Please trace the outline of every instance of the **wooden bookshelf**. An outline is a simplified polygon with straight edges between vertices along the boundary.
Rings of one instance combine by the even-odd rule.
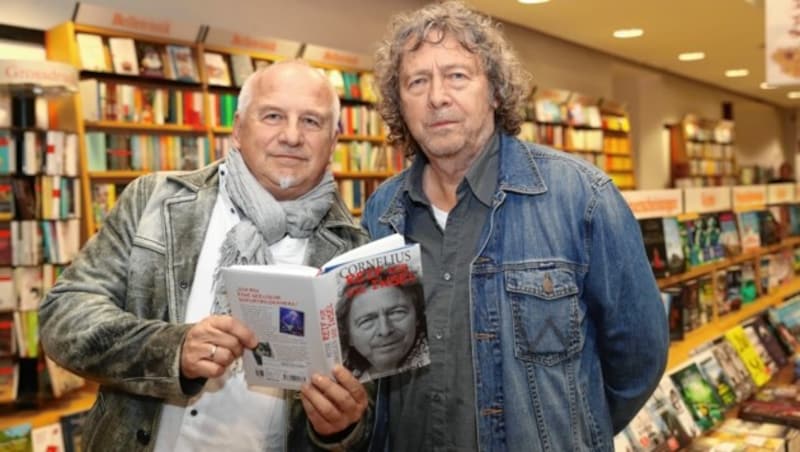
[[[782,303],[784,299],[800,291],[800,278],[795,277],[792,281],[761,297],[750,303],[744,305],[737,311],[732,312],[696,329],[686,333],[683,340],[673,342],[670,346],[667,367],[668,372],[683,362],[689,359],[695,349],[721,335],[727,330],[741,323],[748,318],[753,316],[764,310]]]
[[[149,124],[114,121],[85,121],[85,129],[98,129],[124,131],[155,133],[192,133],[205,134],[208,128],[189,125],[163,124]]]
[[[97,384],[87,382],[85,387],[69,393],[60,398],[43,401],[39,406],[34,409],[29,409],[0,411],[0,430],[21,424],[30,423],[33,428],[44,426],[50,424],[59,422],[60,417],[67,415],[85,411],[91,408],[96,399],[97,393]]]
[[[124,170],[118,170],[116,171],[112,171],[92,172],[88,173],[88,177],[93,180],[110,181],[129,181],[149,173],[148,171]]]
[[[373,143],[377,143],[379,144],[385,141],[384,137],[377,136],[357,135],[348,135],[342,134],[337,138],[341,141],[364,141]]]

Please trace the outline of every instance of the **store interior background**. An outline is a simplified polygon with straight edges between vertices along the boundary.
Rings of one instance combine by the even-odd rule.
[[[669,185],[669,155],[663,126],[677,123],[688,113],[711,119],[722,119],[722,104],[728,102],[733,105],[737,164],[769,166],[775,169],[785,160],[794,165],[800,134],[800,121],[797,114],[800,100],[774,103],[678,75],[567,41],[571,30],[584,26],[581,21],[593,19],[589,13],[557,33],[564,39],[509,23],[504,23],[504,30],[539,87],[569,90],[600,98],[609,98],[626,104],[630,117],[638,189],[660,189]],[[233,0],[221,1],[199,0],[94,0],[90,3],[145,16],[169,19],[178,22],[199,24],[260,36],[281,38],[370,55],[385,32],[389,17],[395,13],[415,9],[429,2],[414,0],[291,0]],[[0,6],[0,24],[45,30],[71,19],[76,2],[64,0],[3,0]],[[715,10],[719,16],[708,18],[706,33],[732,32],[736,37],[735,25],[723,20],[731,4],[740,2],[752,10],[753,20],[763,23],[764,9],[763,0],[703,0],[706,9]],[[692,4],[692,0],[673,2],[642,2],[648,8],[620,8],[611,15],[617,23],[607,23],[608,34],[615,29],[637,26],[637,14],[661,14],[663,8],[673,9]],[[0,40],[0,54],[4,58],[44,59],[44,50],[38,46],[23,45],[9,40]],[[647,36],[653,48],[667,44],[675,35]],[[764,72],[761,68],[752,68],[749,82],[756,85],[764,81],[753,77]],[[532,15],[547,5],[525,5]],[[728,44],[734,48],[752,45],[732,39]],[[588,8],[598,7],[596,0],[579,0]],[[680,34],[684,24],[676,20],[673,33]],[[550,0],[575,4],[578,0]],[[491,1],[476,0],[475,6]],[[497,2],[517,2],[513,0],[493,0]],[[604,7],[614,1],[603,0]]]

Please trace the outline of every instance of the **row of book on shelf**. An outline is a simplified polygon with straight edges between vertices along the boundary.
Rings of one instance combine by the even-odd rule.
[[[796,350],[800,339],[800,293],[771,308],[723,332],[720,336],[696,349],[688,360],[667,371],[652,396],[625,429],[615,437],[615,449],[619,451],[673,451],[677,450],[702,451],[738,450],[745,451],[796,451],[800,446],[800,406],[800,384],[771,380],[783,367],[797,362]],[[738,406],[738,418],[726,418],[726,411]]]
[[[78,145],[77,134],[54,130],[46,131],[24,130],[0,130],[0,175],[7,174],[40,175],[62,175],[74,177],[78,174]]]
[[[116,74],[197,83],[201,82],[197,64],[196,55],[193,47],[175,44],[161,44],[125,37],[107,37],[89,33],[75,33],[76,40],[82,69],[95,72],[112,72]],[[202,55],[205,72],[208,85],[222,87],[241,87],[248,76],[256,70],[271,64],[272,60],[252,57],[244,53],[225,54],[203,49]],[[341,98],[373,102],[377,100],[372,73],[364,72],[344,71],[336,69],[320,69],[328,78]]]
[[[205,124],[202,92],[198,90],[134,85],[134,84],[100,80],[91,78],[80,81],[80,96],[84,121],[113,121],[142,124],[201,126]]]
[[[82,411],[61,416],[57,422],[37,427],[33,427],[30,423],[19,424],[0,430],[0,450],[8,451],[39,452],[81,452],[85,449],[82,438],[85,422],[89,411]]]

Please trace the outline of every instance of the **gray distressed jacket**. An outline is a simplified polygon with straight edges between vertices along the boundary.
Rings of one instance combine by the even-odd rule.
[[[180,375],[180,351],[183,340],[191,324],[182,324],[199,255],[218,191],[217,164],[203,169],[179,175],[151,174],[133,181],[120,197],[101,229],[85,246],[75,261],[65,271],[40,306],[41,341],[47,354],[65,368],[100,383],[98,398],[88,417],[83,439],[87,451],[147,451],[153,449],[163,399],[189,398],[201,390],[205,380],[185,380]],[[368,241],[366,235],[356,226],[339,196],[309,241],[310,265],[318,266],[338,254]],[[299,419],[289,424],[299,428],[290,429],[290,443],[298,436],[304,444],[308,440],[304,420]],[[303,415],[296,398],[291,396],[291,414]],[[369,429],[360,428],[362,443]],[[297,445],[290,445],[291,450],[306,449]]]

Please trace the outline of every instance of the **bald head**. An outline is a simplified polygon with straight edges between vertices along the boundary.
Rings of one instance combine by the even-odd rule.
[[[337,133],[341,107],[340,101],[333,86],[332,86],[322,70],[314,68],[304,60],[296,59],[276,62],[269,66],[258,69],[246,79],[239,93],[237,104],[237,113],[241,115],[246,111],[253,99],[256,86],[262,83],[278,83],[282,80],[305,80],[309,82],[309,89],[319,89],[326,90],[331,100],[331,117],[334,125],[333,133]]]

